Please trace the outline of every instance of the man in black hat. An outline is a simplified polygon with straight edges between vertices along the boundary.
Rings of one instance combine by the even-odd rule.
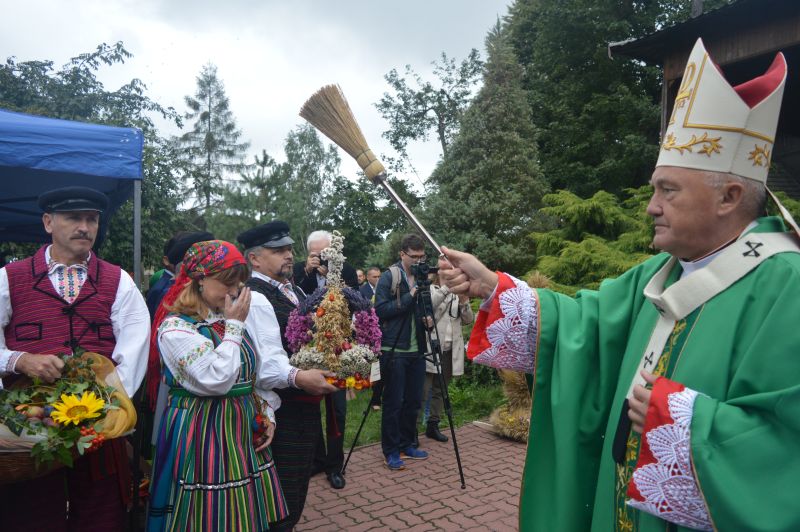
[[[305,503],[317,439],[322,433],[320,411],[321,395],[337,391],[336,387],[326,382],[325,377],[333,373],[316,370],[300,370],[288,364],[288,344],[285,335],[289,315],[305,297],[304,292],[291,283],[293,260],[292,243],[288,225],[281,221],[273,221],[241,233],[236,239],[245,247],[245,255],[252,269],[252,278],[246,283],[252,290],[251,306],[245,324],[263,363],[259,376],[260,388],[277,390],[265,397],[276,412],[276,431],[271,446],[290,516],[277,523],[270,524],[270,530],[291,530],[299,520]]]
[[[104,355],[113,361],[127,394],[133,396],[140,384],[146,369],[150,328],[146,305],[133,280],[120,267],[101,260],[91,252],[99,231],[101,213],[108,208],[108,198],[98,190],[82,187],[66,187],[43,194],[39,199],[45,230],[52,236],[52,244],[41,247],[33,257],[12,263],[0,270],[0,373],[8,386],[18,373],[50,382],[60,377],[63,363],[57,355],[72,354],[78,347]],[[130,472],[123,438],[107,441],[98,452],[76,460],[73,468],[62,469],[34,480],[3,486],[0,490],[0,512],[5,530],[121,530],[124,526],[126,504],[130,495]]]
[[[195,243],[214,239],[214,235],[209,232],[202,232],[180,231],[167,241],[164,247],[164,255],[162,259],[164,266],[164,272],[157,282],[153,284],[147,292],[146,303],[152,320],[161,301],[170,288],[174,284],[175,276],[186,252],[191,245]]]

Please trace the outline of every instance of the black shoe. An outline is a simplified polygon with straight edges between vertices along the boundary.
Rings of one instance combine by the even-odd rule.
[[[338,472],[334,472],[327,475],[328,480],[332,488],[337,489],[343,489],[346,483],[345,479],[342,474]]]
[[[425,435],[429,438],[439,442],[448,442],[448,437],[440,432],[438,423],[430,422],[427,425],[427,427]]]

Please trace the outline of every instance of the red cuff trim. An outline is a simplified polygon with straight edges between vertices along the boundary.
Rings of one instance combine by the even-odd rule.
[[[470,360],[474,359],[478,355],[491,347],[491,343],[488,338],[486,332],[487,328],[493,323],[499,319],[505,317],[500,307],[500,294],[509,289],[517,287],[514,280],[506,274],[498,271],[498,284],[488,310],[480,310],[473,328],[468,345],[467,355]]]
[[[680,392],[686,389],[684,385],[660,376],[656,381],[652,390],[642,435],[639,456],[634,471],[657,461],[653,454],[645,434],[658,427],[675,423],[669,411],[668,396],[673,393]],[[628,485],[627,497],[637,501],[645,500],[632,480]]]

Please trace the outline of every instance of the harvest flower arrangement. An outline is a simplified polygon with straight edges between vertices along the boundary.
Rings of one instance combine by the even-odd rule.
[[[333,371],[337,377],[328,377],[329,382],[343,389],[361,390],[370,386],[369,376],[372,363],[376,361],[380,350],[381,334],[376,313],[368,301],[356,290],[345,286],[341,278],[341,273],[344,263],[343,236],[334,230],[330,246],[321,252],[321,258],[328,260],[328,270],[326,286],[318,289],[290,314],[286,334],[290,349],[294,353],[289,362],[301,369],[321,369]]]
[[[119,437],[130,431],[136,423],[135,409],[124,391],[111,361],[96,353],[84,352],[78,356],[63,356],[64,366],[61,377],[52,384],[45,384],[36,379],[23,379],[10,389],[0,390],[0,479],[0,483],[32,478],[58,465],[72,466],[74,456],[96,451],[108,439]]]

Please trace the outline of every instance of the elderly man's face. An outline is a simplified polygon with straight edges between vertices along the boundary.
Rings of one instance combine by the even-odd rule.
[[[706,183],[705,172],[683,168],[665,166],[656,168],[651,179],[654,191],[647,208],[647,213],[654,218],[655,230],[653,246],[682,259],[695,260],[712,251],[721,244],[715,240],[719,233],[716,224],[720,223],[718,212],[721,195],[719,191]]]
[[[68,212],[46,213],[42,216],[45,229],[52,237],[54,251],[60,260],[84,260],[88,255],[95,241],[99,226],[100,214],[96,211],[72,211]]]

